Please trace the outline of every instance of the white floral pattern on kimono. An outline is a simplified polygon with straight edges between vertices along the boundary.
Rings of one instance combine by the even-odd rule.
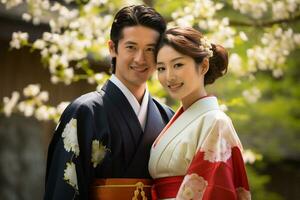
[[[78,156],[80,151],[79,148],[77,134],[77,120],[73,118],[68,122],[70,123],[66,124],[65,128],[62,134],[64,145],[65,150],[69,152],[71,151],[75,153],[76,156]]]
[[[74,163],[73,162],[69,162],[67,163],[66,164],[66,169],[64,171],[64,179],[66,182],[77,190],[78,190],[77,177],[76,172],[76,168]]]
[[[93,164],[94,169],[98,165],[99,165],[104,158],[106,153],[107,150],[108,152],[108,149],[100,142],[98,141],[100,140],[93,140],[92,145],[92,156],[91,161]]]
[[[181,185],[181,188],[180,188],[176,199],[179,200],[201,199],[202,199],[203,195],[208,183],[207,182],[204,178],[195,173],[187,175],[186,175],[183,181],[185,183]]]

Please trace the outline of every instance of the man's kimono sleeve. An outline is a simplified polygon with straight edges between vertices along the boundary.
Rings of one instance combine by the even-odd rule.
[[[62,199],[66,200],[73,199],[88,199],[88,192],[90,183],[94,173],[94,168],[100,164],[105,154],[105,147],[102,142],[103,140],[101,133],[96,136],[95,114],[92,109],[92,105],[81,103],[73,103],[64,111],[59,124],[55,132],[52,140],[49,146],[47,164],[46,181],[45,194],[44,199]]]
[[[205,138],[199,145],[198,149],[190,165],[178,192],[176,199],[211,200],[218,200],[222,199],[231,200],[247,200],[251,199],[246,172],[241,152],[242,147],[238,137],[233,127],[231,120],[227,117],[222,116],[221,118],[217,117],[211,125],[211,128],[207,129],[207,133],[200,133],[202,134],[206,134]]]

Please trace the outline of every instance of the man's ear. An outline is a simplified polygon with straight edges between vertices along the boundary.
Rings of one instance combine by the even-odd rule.
[[[116,51],[114,42],[111,40],[110,41],[109,39],[108,44],[110,55],[112,57],[116,57]]]
[[[200,71],[202,75],[205,75],[209,69],[209,59],[208,58],[204,58],[201,64]]]

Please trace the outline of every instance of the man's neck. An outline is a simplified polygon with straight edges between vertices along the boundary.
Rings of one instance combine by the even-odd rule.
[[[141,104],[146,90],[146,82],[139,85],[133,84],[125,80],[124,80],[116,75],[117,74],[112,75],[119,80],[122,84],[124,86],[129,90],[139,103],[140,104]]]
[[[130,86],[126,85],[126,86],[135,97],[140,104],[141,104],[143,99],[146,88],[146,83],[143,84],[139,86],[134,86],[128,85]]]

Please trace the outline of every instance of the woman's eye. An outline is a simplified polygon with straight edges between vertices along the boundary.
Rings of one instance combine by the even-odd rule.
[[[183,64],[181,63],[176,63],[175,65],[174,63],[174,68],[177,68],[183,66]]]
[[[166,69],[163,67],[157,67],[157,71],[161,72],[162,71]]]

